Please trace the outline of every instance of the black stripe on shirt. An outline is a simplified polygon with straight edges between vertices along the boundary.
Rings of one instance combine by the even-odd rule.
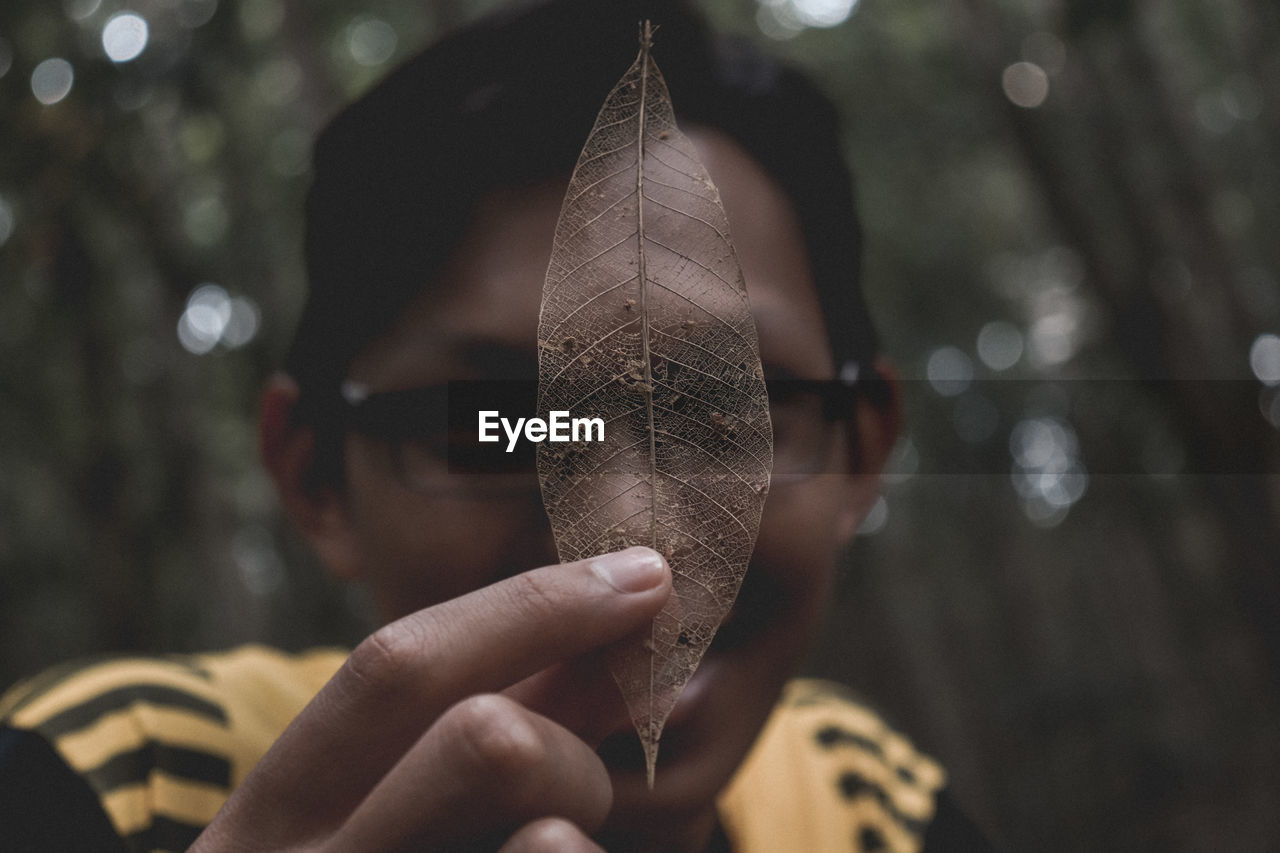
[[[162,816],[157,814],[149,827],[126,836],[125,841],[130,851],[151,851],[155,850],[174,851],[185,851],[191,846],[205,827],[191,824]]]
[[[74,731],[88,727],[107,714],[124,709],[134,704],[144,704],[185,710],[224,726],[228,723],[226,713],[221,706],[180,689],[164,685],[146,684],[134,684],[110,690],[52,716],[33,727],[52,740]]]
[[[836,724],[825,725],[815,733],[815,741],[824,748],[831,749],[837,746],[853,746],[878,757],[884,757],[884,750],[882,744],[871,738]]]
[[[201,751],[150,741],[140,748],[116,755],[97,767],[82,773],[93,788],[101,794],[132,784],[145,784],[152,771],[159,770],[171,777],[218,786],[227,789],[231,787],[231,764],[226,758]]]
[[[183,674],[192,675],[206,681],[212,681],[212,673],[200,665],[193,655],[172,655],[164,657],[146,658],[116,653],[110,653],[85,657],[49,668],[26,682],[21,698],[6,713],[10,717],[53,689],[86,671],[102,666],[125,663],[142,662],[154,665],[170,665]]]
[[[905,815],[899,808],[887,792],[855,771],[849,770],[842,773],[837,782],[838,790],[847,801],[853,801],[859,798],[868,797],[877,801],[889,816],[905,830],[913,835],[922,836],[927,826],[927,822]]]

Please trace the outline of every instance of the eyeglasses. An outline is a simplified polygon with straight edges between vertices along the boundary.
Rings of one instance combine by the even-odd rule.
[[[373,392],[354,382],[343,383],[339,411],[342,427],[384,444],[393,472],[405,487],[421,494],[488,497],[515,494],[537,488],[535,443],[520,438],[509,453],[505,434],[496,444],[479,442],[478,410],[497,410],[507,417],[536,412],[536,382],[455,382],[401,390]],[[801,482],[835,470],[839,441],[846,433],[861,395],[878,401],[885,392],[882,379],[875,373],[859,381],[779,379],[766,381],[774,441],[773,485]]]

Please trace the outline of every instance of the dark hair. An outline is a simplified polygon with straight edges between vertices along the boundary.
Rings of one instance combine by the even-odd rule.
[[[306,258],[310,290],[285,367],[313,406],[335,396],[353,358],[384,331],[439,270],[460,240],[476,201],[497,188],[527,185],[570,172],[604,98],[634,56],[640,19],[659,26],[653,53],[670,87],[678,120],[719,129],[737,141],[777,179],[797,208],[837,368],[870,363],[878,343],[859,288],[861,234],[834,108],[808,79],[747,43],[711,33],[705,21],[682,0],[553,0],[508,9],[444,39],[396,70],[328,124],[315,145],[313,181],[306,208]]]

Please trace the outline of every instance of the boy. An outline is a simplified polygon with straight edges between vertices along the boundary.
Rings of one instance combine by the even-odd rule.
[[[38,680],[5,699],[0,784],[17,828],[62,849],[142,849],[247,850],[495,849],[624,851],[957,849],[975,837],[943,796],[942,771],[866,710],[818,684],[791,681],[820,623],[837,558],[874,500],[878,473],[899,429],[895,391],[875,366],[875,339],[857,288],[858,230],[831,109],[806,81],[747,49],[714,39],[681,2],[601,4],[567,0],[491,19],[436,46],[398,71],[338,117],[319,139],[307,215],[310,294],[285,370],[262,395],[261,450],[285,511],[331,572],[369,586],[384,626],[353,651],[288,656],[258,648],[180,659],[112,662]],[[738,601],[667,723],[652,792],[635,733],[598,652],[648,623],[670,593],[670,567],[646,547],[559,566],[533,472],[451,473],[429,414],[450,380],[522,380],[536,375],[535,332],[542,283],[566,178],[604,95],[630,61],[641,17],[661,26],[655,47],[680,119],[720,190],[746,280],[773,399],[775,474],[756,548]]]

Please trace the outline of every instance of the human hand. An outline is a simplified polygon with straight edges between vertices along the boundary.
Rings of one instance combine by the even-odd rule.
[[[592,746],[620,723],[621,703],[602,666],[591,666],[593,652],[645,626],[670,594],[670,573],[663,559],[650,549],[633,548],[579,562],[532,570],[402,618],[368,637],[276,742],[192,847],[193,852],[274,850],[369,851],[412,849],[599,850],[588,837],[604,821],[613,799],[608,774]],[[589,705],[603,705],[604,713],[593,713]]]

